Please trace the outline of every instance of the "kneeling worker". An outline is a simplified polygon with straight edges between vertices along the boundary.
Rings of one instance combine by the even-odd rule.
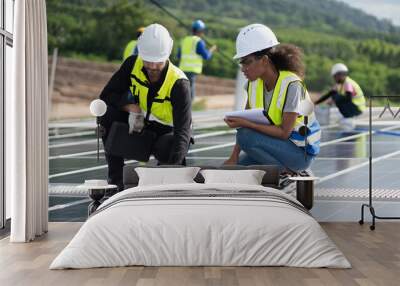
[[[348,76],[348,70],[347,66],[342,63],[338,63],[332,66],[331,75],[336,83],[331,90],[316,101],[315,102],[316,105],[326,100],[331,97],[338,108],[344,119],[341,123],[353,125],[353,123],[347,120],[353,118],[353,117],[361,115],[366,108],[366,101],[362,90],[358,83],[356,82]]]
[[[101,119],[101,124],[105,130],[103,138],[103,144],[107,139],[112,123],[117,121],[129,124],[129,132],[139,131],[143,128],[154,132],[156,136],[151,152],[160,164],[184,164],[189,145],[191,134],[191,99],[189,82],[184,73],[170,62],[169,57],[174,43],[166,28],[158,24],[152,24],[145,28],[138,40],[138,55],[128,57],[106,85],[99,97],[107,103],[107,112]],[[124,158],[105,153],[108,166],[108,180],[110,184],[116,184],[121,191],[123,187],[122,181]],[[144,124],[144,115],[147,119]]]
[[[236,54],[234,58],[238,60],[242,71],[248,80],[246,89],[248,97],[247,109],[262,108],[270,124],[262,124],[238,117],[227,117],[225,121],[229,127],[237,129],[236,144],[230,157],[224,164],[251,165],[255,164],[276,165],[289,171],[299,172],[305,170],[310,166],[320,149],[320,126],[312,112],[306,120],[300,108],[303,100],[311,103],[302,79],[304,73],[304,69],[301,58],[302,54],[298,48],[292,45],[281,45],[272,31],[266,26],[259,24],[253,24],[242,28],[236,40]]]

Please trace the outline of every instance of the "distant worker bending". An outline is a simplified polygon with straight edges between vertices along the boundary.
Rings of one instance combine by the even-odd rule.
[[[342,63],[338,63],[332,66],[331,75],[336,83],[331,90],[316,101],[315,102],[316,106],[331,97],[335,104],[345,119],[341,121],[347,126],[344,127],[353,127],[353,118],[362,114],[366,107],[366,101],[362,90],[358,83],[356,82],[348,76],[348,70],[347,66]]]
[[[178,54],[177,56],[180,61],[179,68],[184,71],[190,82],[191,87],[191,91],[192,103],[195,96],[195,86],[196,76],[202,73],[203,64],[203,60],[210,60],[214,51],[218,48],[214,45],[209,49],[206,48],[206,43],[202,38],[204,34],[206,27],[204,22],[200,20],[197,20],[192,23],[192,36],[187,36],[183,39],[179,48],[178,49]]]
[[[144,27],[139,27],[136,32],[136,38],[135,40],[131,40],[126,46],[123,53],[123,60],[127,59],[129,56],[138,54],[137,41],[137,40],[143,32],[144,31]]]

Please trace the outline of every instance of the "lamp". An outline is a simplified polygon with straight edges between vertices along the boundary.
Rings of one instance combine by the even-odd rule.
[[[300,101],[299,107],[299,111],[300,115],[307,116],[311,114],[314,110],[314,105],[311,101],[307,99],[304,99]]]
[[[99,161],[99,143],[100,123],[100,117],[104,115],[106,113],[107,109],[107,107],[104,101],[100,99],[95,99],[97,100],[93,100],[90,105],[90,111],[93,116],[96,116],[97,130],[97,161]]]
[[[307,138],[308,126],[307,128],[308,122],[308,117],[314,110],[314,105],[308,98],[300,100],[299,109],[299,114],[303,116],[304,116],[304,131],[301,133],[304,133],[305,147],[305,158],[307,155],[307,150],[306,152],[307,144]]]
[[[300,175],[296,177],[289,177],[290,180],[296,181],[296,197],[298,201],[300,201],[309,211],[313,207],[314,189],[314,181],[318,179],[317,177],[313,177],[309,176],[304,177]],[[313,113],[314,109],[314,105],[312,101],[308,97],[300,100],[299,109],[299,114],[304,117],[304,126],[301,127],[299,131],[301,134],[304,133],[305,147],[305,159],[307,156],[307,152],[306,148],[307,148],[308,117]],[[300,132],[301,128],[305,131]]]

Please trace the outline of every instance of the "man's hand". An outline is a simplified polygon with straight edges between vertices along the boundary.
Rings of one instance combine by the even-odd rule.
[[[209,51],[212,53],[216,51],[217,51],[217,46],[216,45],[212,45],[214,46],[210,47]]]
[[[224,120],[229,127],[232,128],[238,128],[242,127],[251,128],[251,126],[252,122],[248,120],[238,117],[228,117],[224,118]]]
[[[123,106],[122,110],[127,111],[125,112],[141,113],[142,113],[142,112],[138,104],[128,104],[124,106]]]
[[[138,113],[134,112],[130,112],[129,115],[128,121],[129,125],[129,134],[131,134],[134,132],[139,132],[143,129],[144,125],[144,117],[142,113],[143,112]]]

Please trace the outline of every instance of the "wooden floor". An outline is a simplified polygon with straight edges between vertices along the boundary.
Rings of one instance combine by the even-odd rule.
[[[109,268],[82,270],[48,270],[49,264],[79,229],[82,223],[50,223],[50,230],[48,234],[32,243],[24,244],[10,244],[7,238],[0,241],[0,286],[35,285],[69,286],[82,285],[138,285],[142,286],[153,285],[165,285],[169,286],[188,285],[225,285],[229,286],[240,285],[252,286],[271,285],[378,285],[386,286],[400,285],[400,224],[395,222],[378,222],[376,230],[371,232],[367,225],[360,226],[356,223],[322,223],[323,227],[349,260],[354,268],[348,270],[328,269],[311,269],[280,267],[135,267]]]

